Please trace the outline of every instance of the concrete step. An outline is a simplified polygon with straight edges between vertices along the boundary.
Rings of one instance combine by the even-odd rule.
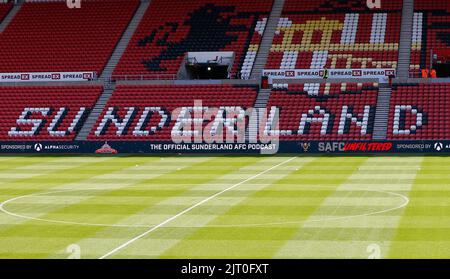
[[[141,21],[144,15],[150,4],[150,1],[145,1],[141,0],[140,4],[134,15],[122,36],[109,60],[102,73],[101,78],[107,78],[111,76],[120,60],[123,54],[126,50],[130,41]]]
[[[411,57],[412,34],[414,11],[414,0],[403,0],[402,16],[399,46],[399,51],[397,70],[397,76],[401,78],[409,78],[409,73]]]
[[[76,140],[82,141],[86,140],[97,120],[107,103],[113,93],[115,89],[115,84],[110,84],[107,86],[105,86],[105,88],[94,107],[90,113],[82,128],[81,129],[76,138]]]
[[[261,109],[265,109],[267,105],[268,101],[270,97],[271,91],[270,89],[260,89],[254,106],[255,110],[253,112],[251,118],[250,116],[249,124],[246,131],[246,141],[249,142],[255,142],[257,138],[259,127],[259,123],[258,110]]]
[[[1,21],[0,26],[0,33],[2,33],[14,18],[15,16],[21,8],[24,1],[22,0],[21,1],[17,1],[8,13],[5,18]]]
[[[151,1],[143,1],[141,0],[140,4],[134,15],[123,34],[120,40],[116,46],[113,53],[110,58],[103,71],[100,78],[106,78],[111,76],[120,60],[128,45],[130,41],[141,21],[150,4]]]
[[[373,140],[385,140],[387,135],[387,129],[389,112],[391,92],[392,92],[391,88],[386,84],[381,84],[378,95],[377,103],[377,107],[375,115],[375,119],[373,135]]]
[[[272,44],[273,40],[284,5],[285,0],[275,0],[269,17],[267,21],[266,27],[260,44],[259,49],[254,62],[251,74],[251,79],[256,79],[260,78],[267,61]]]

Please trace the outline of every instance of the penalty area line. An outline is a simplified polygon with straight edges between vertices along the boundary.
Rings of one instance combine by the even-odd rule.
[[[171,217],[159,224],[150,228],[150,229],[135,237],[131,239],[117,247],[100,257],[98,259],[105,259],[130,245],[131,244],[144,237],[156,230],[173,221],[183,215],[189,212],[203,204],[231,190],[262,175],[263,175],[287,163],[288,163],[297,158],[297,156],[291,158],[269,168],[240,182],[229,187],[201,201],[197,203],[175,215]]]

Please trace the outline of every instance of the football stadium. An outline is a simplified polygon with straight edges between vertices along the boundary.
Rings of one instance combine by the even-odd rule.
[[[97,0],[0,0],[0,259],[446,259],[450,258],[450,42],[450,0]]]

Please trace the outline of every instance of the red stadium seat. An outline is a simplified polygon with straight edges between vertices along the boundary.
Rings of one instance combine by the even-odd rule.
[[[366,83],[362,84],[352,83],[340,83],[328,84],[309,83],[307,84],[290,84],[288,88],[273,90],[270,97],[268,105],[268,109],[275,108],[279,108],[280,122],[279,120],[280,140],[297,140],[301,141],[320,140],[370,140],[372,137],[378,92],[378,88],[376,84]]]
[[[0,23],[1,23],[11,9],[12,7],[12,2],[7,2],[9,3],[0,3]]]
[[[177,121],[170,116],[177,109],[185,107],[196,107],[195,101],[202,101],[202,109],[207,108],[218,108],[226,106],[233,107],[239,107],[243,109],[252,107],[256,98],[258,88],[249,86],[213,85],[206,86],[188,85],[173,86],[161,85],[154,86],[142,85],[130,86],[120,85],[113,94],[90,134],[88,139],[101,141],[122,140],[153,141],[171,141],[171,136],[172,130]],[[108,121],[106,114],[113,115],[116,121],[123,121],[117,125],[113,125],[110,117]],[[124,120],[128,121],[128,125],[124,123]],[[202,124],[206,125],[209,121]],[[150,113],[144,114],[145,111]]]
[[[283,11],[273,43],[269,58],[266,64],[266,69],[308,69],[327,68],[331,69],[354,68],[397,68],[397,63],[401,17],[402,0],[383,1],[382,10],[370,10],[366,5],[366,1],[354,0],[338,1],[316,0],[305,1],[287,0]]]
[[[450,51],[450,1],[442,0],[428,1],[430,0],[415,0],[415,13],[414,13],[411,62],[410,66],[411,70],[415,72],[420,71],[420,69],[430,68],[431,64],[430,59],[432,50],[445,49]]]
[[[0,108],[1,112],[0,125],[0,141],[34,141],[38,140],[53,141],[72,141],[76,136],[84,121],[94,106],[102,91],[102,86],[25,86],[20,87],[9,86],[5,87],[0,87]]]
[[[82,9],[69,9],[66,5],[65,1],[53,2],[24,3],[12,21],[0,35],[0,72],[51,72],[94,71],[100,74],[138,6],[139,0],[115,0],[111,1],[89,0],[82,0]]]
[[[234,77],[242,68],[244,75],[249,73],[257,51],[265,25],[264,20],[269,14],[272,7],[272,0],[257,0],[251,1],[229,0],[193,0],[189,1],[181,0],[152,0],[150,5],[119,64],[114,73],[116,77],[125,76],[129,79],[135,78],[164,79],[174,78],[178,72],[186,52],[193,51],[233,51],[235,55],[235,61],[231,73]]]
[[[413,84],[394,87],[392,94],[390,108],[390,114],[388,126],[388,139],[397,140],[442,140],[450,138],[450,115],[449,111],[450,103],[450,84]]]

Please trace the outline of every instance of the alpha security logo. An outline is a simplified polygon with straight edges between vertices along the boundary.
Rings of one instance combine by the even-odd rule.
[[[34,145],[34,150],[38,152],[42,151],[43,147],[42,144],[38,143]]]
[[[437,151],[442,151],[444,149],[444,145],[442,143],[438,142],[434,144],[434,149]]]

